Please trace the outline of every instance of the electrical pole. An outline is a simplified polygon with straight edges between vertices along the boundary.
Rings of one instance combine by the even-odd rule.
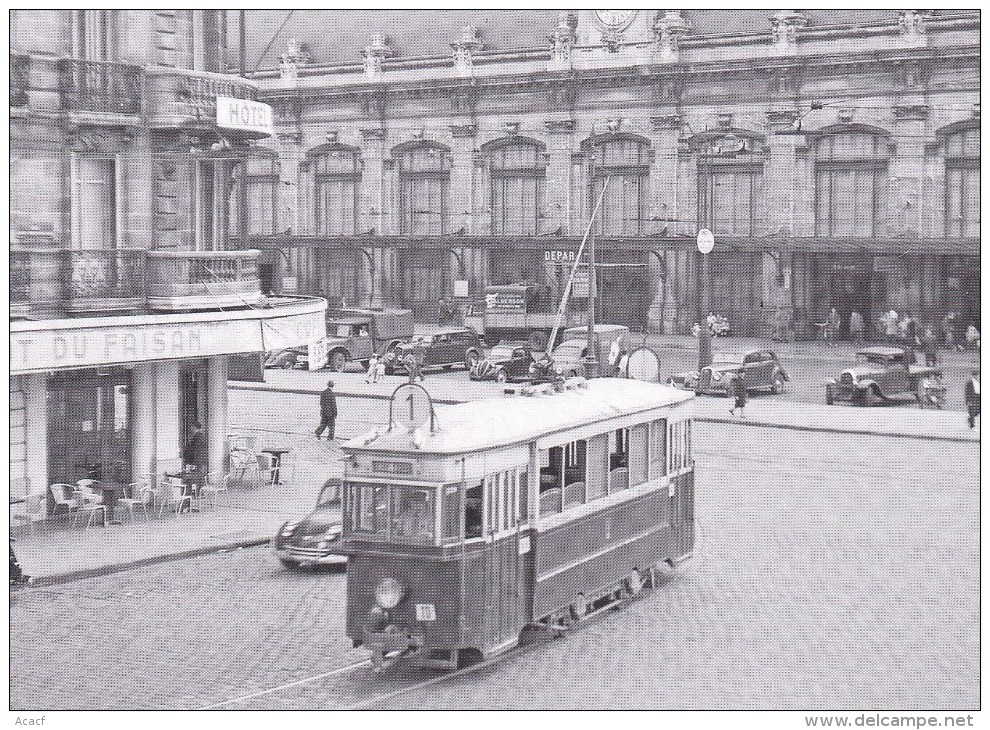
[[[707,319],[710,308],[709,293],[709,255],[714,246],[714,236],[709,229],[701,229],[697,236],[697,244],[699,255],[700,268],[698,285],[699,291],[700,325],[698,355],[698,371],[710,364],[712,359],[711,333]]]
[[[599,373],[599,367],[598,344],[595,330],[596,318],[596,305],[597,283],[596,270],[596,237],[594,220],[591,226],[589,238],[589,265],[588,278],[589,282],[587,324],[587,333],[588,355],[585,365],[587,378],[595,378]],[[589,202],[594,199],[595,168],[597,149],[593,144],[588,157]]]
[[[246,10],[239,10],[239,73],[241,77],[247,77],[246,62]]]

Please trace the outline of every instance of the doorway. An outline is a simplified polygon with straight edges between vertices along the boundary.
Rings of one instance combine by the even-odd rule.
[[[208,404],[207,389],[208,369],[207,360],[184,363],[180,367],[179,375],[180,409],[180,442],[183,447],[188,443],[192,435],[193,424],[199,423],[203,429],[205,437],[209,442],[208,421]]]

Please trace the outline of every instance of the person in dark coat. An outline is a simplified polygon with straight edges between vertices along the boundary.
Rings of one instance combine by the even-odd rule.
[[[934,366],[937,362],[937,338],[933,329],[929,327],[925,331],[921,339],[925,360],[926,366]]]
[[[315,435],[319,440],[325,429],[327,432],[327,439],[333,441],[335,432],[335,422],[337,415],[337,406],[334,391],[334,383],[332,380],[328,382],[326,389],[320,394],[320,405],[321,421],[315,431]]]
[[[966,382],[965,389],[965,400],[968,412],[968,425],[971,430],[975,427],[975,419],[980,416],[980,378],[979,371],[974,370],[970,379]]]
[[[208,447],[205,434],[200,423],[196,421],[192,426],[192,434],[183,449],[182,454],[185,472],[188,476],[186,480],[187,484],[201,486],[204,481],[208,467]]]
[[[748,397],[745,381],[744,373],[740,372],[733,376],[730,391],[730,395],[735,398],[733,407],[729,409],[730,414],[734,415],[736,409],[739,409],[741,418],[745,418],[744,410]]]

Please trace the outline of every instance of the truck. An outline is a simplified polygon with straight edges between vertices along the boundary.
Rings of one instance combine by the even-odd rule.
[[[483,336],[487,345],[491,346],[504,341],[527,341],[534,351],[544,351],[550,346],[549,339],[553,329],[558,307],[549,286],[530,282],[522,282],[508,285],[492,285],[485,288],[485,303],[474,306],[465,318],[465,324],[470,326]],[[572,297],[565,310],[561,328],[583,325],[587,320],[587,299],[578,300]]]
[[[382,354],[391,350],[399,343],[411,341],[413,333],[413,311],[408,309],[367,309],[348,308],[327,310],[327,337],[315,344],[269,353],[265,367],[316,369],[325,359],[326,367],[335,372],[340,372],[349,361],[356,361],[366,368],[372,354]],[[310,366],[311,356],[316,367]]]

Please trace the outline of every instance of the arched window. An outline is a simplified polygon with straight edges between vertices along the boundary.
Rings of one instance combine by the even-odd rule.
[[[607,235],[638,235],[644,233],[647,214],[647,197],[650,157],[649,143],[641,138],[618,136],[612,137],[605,136],[592,139],[588,143],[594,156],[591,207],[597,203],[606,179],[609,180],[603,203],[596,220],[597,233]]]
[[[884,208],[889,150],[889,137],[870,130],[851,130],[827,133],[820,137],[815,147],[816,173],[816,234],[825,236],[848,237],[871,237],[880,233],[880,213]]]
[[[445,234],[448,228],[450,172],[452,161],[450,150],[436,143],[422,142],[396,149],[393,154],[398,168],[400,187],[400,232],[409,235]]]
[[[539,233],[539,223],[543,214],[545,193],[546,159],[543,146],[532,140],[520,139],[494,145],[486,150],[490,166],[491,192],[492,230],[493,235],[531,235]]]
[[[945,229],[947,237],[967,237],[978,236],[980,232],[980,131],[978,126],[947,134],[944,139],[946,204]]]
[[[356,148],[338,144],[332,144],[317,148],[309,153],[313,174],[315,213],[315,231],[318,236],[352,235],[357,233],[358,218],[357,207],[361,168],[360,151]]]
[[[765,143],[762,137],[742,130],[720,133],[701,133],[691,140],[691,148],[698,153],[699,211],[699,223],[716,234],[743,236],[756,235],[758,226],[764,221],[763,178]]]

